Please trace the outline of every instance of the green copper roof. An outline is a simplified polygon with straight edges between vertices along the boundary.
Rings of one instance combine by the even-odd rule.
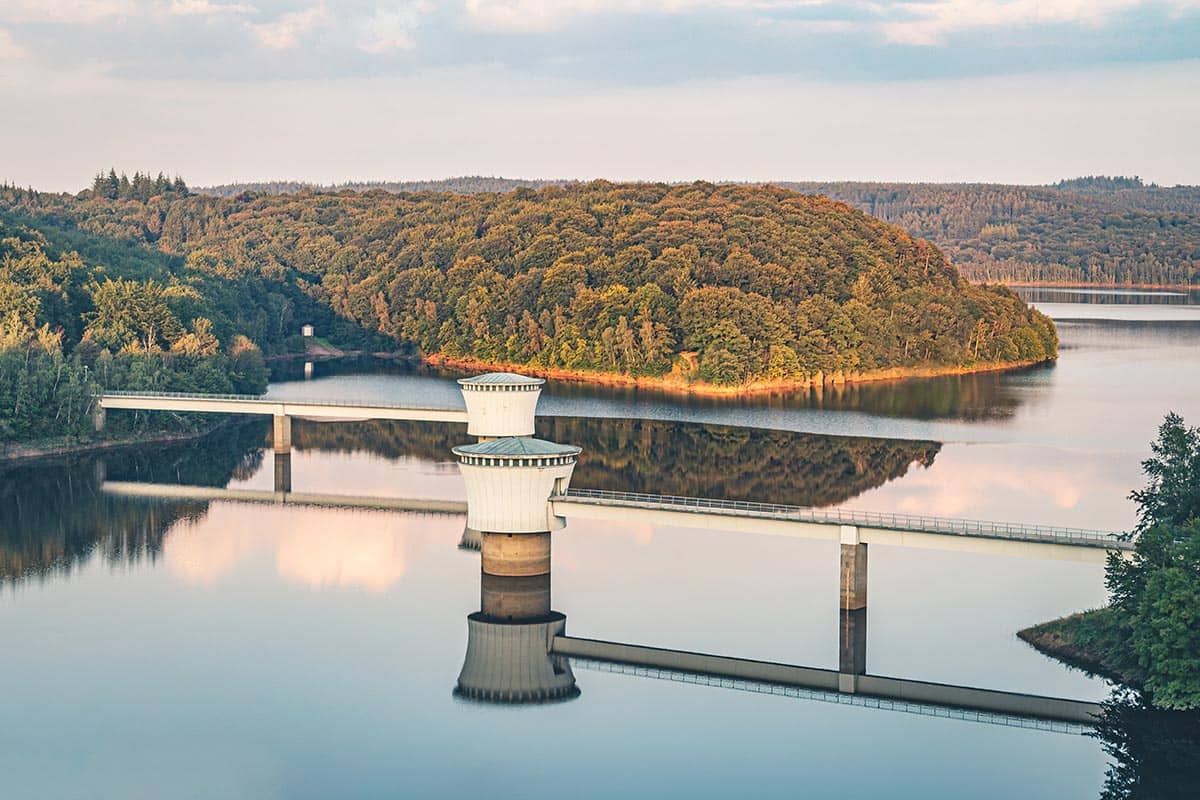
[[[562,444],[534,438],[522,437],[506,437],[455,447],[452,451],[457,455],[493,457],[526,458],[554,456],[578,455],[581,451],[580,447]]]
[[[472,377],[459,379],[458,384],[463,385],[542,385],[545,381],[541,378],[525,376],[509,372],[494,372]]]

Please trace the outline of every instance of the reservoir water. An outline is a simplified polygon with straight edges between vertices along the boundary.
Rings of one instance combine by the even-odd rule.
[[[10,467],[0,473],[0,676],[11,690],[0,711],[0,764],[4,798],[608,797],[612,796],[920,798],[1097,798],[1112,759],[1092,736],[831,693],[778,693],[753,685],[705,685],[666,673],[614,671],[580,660],[571,665],[578,696],[541,704],[486,704],[455,693],[467,648],[468,616],[481,608],[479,554],[461,547],[463,516],[197,500],[136,500],[103,493],[104,480],[271,490],[274,478],[268,424],[251,420],[192,443]],[[672,398],[651,392],[551,383],[539,404],[538,435],[583,447],[573,486],[1123,530],[1133,523],[1128,491],[1141,484],[1139,463],[1167,410],[1200,424],[1200,305],[1176,297],[1029,294],[1059,321],[1062,350],[1056,365],[1021,371],[727,401]],[[573,521],[553,538],[552,605],[575,636],[829,669],[839,668],[838,549],[835,543],[641,525]],[[1108,698],[1110,685],[1038,654],[1014,636],[1021,627],[1104,603],[1102,565],[875,546],[871,554],[866,669],[869,674],[1090,701]],[[465,490],[448,448],[467,441],[464,425],[295,421],[291,471],[294,492],[459,500]],[[372,364],[329,364],[271,384],[271,396],[461,405],[453,377]]]

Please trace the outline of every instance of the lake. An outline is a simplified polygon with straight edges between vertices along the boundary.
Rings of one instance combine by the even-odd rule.
[[[870,702],[838,693],[780,694],[759,687],[699,685],[669,674],[628,674],[581,661],[572,666],[577,696],[542,704],[489,704],[455,693],[467,648],[468,618],[481,603],[479,553],[462,547],[463,516],[196,500],[135,500],[102,493],[105,479],[270,490],[274,479],[268,424],[251,420],[192,443],[11,467],[0,473],[0,630],[7,645],[0,676],[11,688],[0,736],[5,798],[193,798],[689,796],[894,798],[1097,798],[1110,760],[1095,737]],[[584,448],[571,486],[1123,530],[1134,522],[1128,492],[1142,483],[1139,464],[1168,409],[1200,422],[1200,307],[1189,299],[1043,294],[1027,295],[1058,320],[1062,350],[1057,364],[1027,370],[729,400],[685,399],[644,391],[550,383],[539,404],[538,435]],[[645,525],[573,521],[553,538],[552,604],[574,636],[837,670],[839,663],[838,544]],[[1038,654],[1014,636],[1018,628],[1104,603],[1102,565],[872,546],[866,670],[875,675],[1094,701],[1109,697],[1110,685]],[[463,425],[297,422],[291,463],[294,492],[459,500],[465,491],[449,447],[468,441]],[[379,363],[315,364],[311,380],[285,367],[270,396],[461,406],[454,377]]]

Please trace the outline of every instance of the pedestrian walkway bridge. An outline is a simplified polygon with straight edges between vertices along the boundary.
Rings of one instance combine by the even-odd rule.
[[[433,499],[417,499],[322,493],[309,493],[247,489],[240,489],[159,483],[116,481],[105,480],[102,485],[102,492],[120,497],[166,500],[216,501],[323,507],[331,508],[362,509],[411,512],[420,514],[464,516],[468,510],[465,502]]]
[[[273,399],[260,396],[230,394],[226,395],[166,392],[110,392],[101,395],[100,404],[103,409],[156,410],[180,412],[224,413],[334,420],[357,420],[372,419],[467,423],[468,419],[467,411],[463,409],[424,407],[408,405],[402,406],[332,400]]]
[[[778,504],[573,488],[550,497],[555,515],[568,518],[586,518],[770,534],[841,541],[844,528],[855,528],[858,543],[974,551],[1101,562],[1109,551],[1133,550],[1133,543],[1112,532],[1072,528],[842,509],[824,509]]]

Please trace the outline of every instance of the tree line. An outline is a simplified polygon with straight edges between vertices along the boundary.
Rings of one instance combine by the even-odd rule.
[[[89,265],[75,252],[54,255],[44,235],[26,228],[0,228],[0,442],[90,438],[96,393],[104,389],[260,393],[266,388],[267,372],[261,351],[248,337],[232,330],[224,319],[220,327],[213,323],[212,304],[195,286],[178,280],[122,278],[99,266]],[[131,422],[127,418],[117,425],[118,433]]]
[[[119,177],[113,168],[107,174],[99,173],[94,178],[91,191],[94,196],[115,200],[134,200],[145,201],[157,196],[187,196],[189,192],[188,187],[181,177],[168,178],[161,171],[154,178],[148,173],[135,172],[132,178],[121,172]]]
[[[990,184],[842,183],[785,183],[790,189],[832,197],[939,244],[967,278],[977,281],[1040,282],[1103,284],[1200,285],[1200,187],[1162,187],[1142,185],[1140,179],[1093,176],[1043,187]]]

